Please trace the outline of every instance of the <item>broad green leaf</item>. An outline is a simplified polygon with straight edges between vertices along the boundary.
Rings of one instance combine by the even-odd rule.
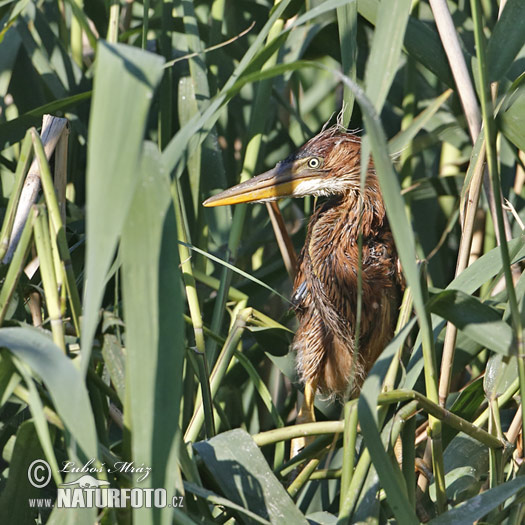
[[[38,513],[37,509],[31,508],[28,499],[33,498],[56,498],[56,493],[52,476],[48,485],[42,488],[36,488],[28,481],[28,473],[30,465],[36,460],[44,460],[45,456],[40,445],[33,421],[26,421],[20,424],[16,434],[16,439],[12,456],[9,466],[9,477],[0,497],[0,522],[5,523],[34,523]],[[47,475],[43,470],[38,472],[39,476]]]
[[[450,196],[459,197],[464,180],[463,176],[459,175],[457,176],[431,177],[419,179],[404,193],[405,197],[408,201],[417,200],[423,200],[433,198],[440,196]]]
[[[460,503],[477,494],[481,488],[488,473],[489,463],[488,451],[487,447],[468,435],[460,434],[451,441],[444,454],[445,478],[447,496],[448,500],[456,504]],[[435,485],[432,483],[429,490],[431,497],[435,499]]]
[[[208,226],[211,234],[219,244],[226,243],[231,229],[231,207],[203,208],[202,203],[203,199],[210,195],[212,190],[226,187],[226,179],[221,150],[219,146],[217,132],[214,126],[204,141],[188,159],[187,168],[196,220],[196,228],[199,233],[206,229],[203,224]],[[180,126],[182,127],[197,114],[205,110],[210,100],[210,90],[208,82],[206,64],[201,56],[189,59],[189,75],[180,77],[178,84],[178,107]],[[187,52],[192,53],[202,53],[202,46],[197,21],[192,3],[184,2],[182,6],[184,13],[184,24],[186,32]]]
[[[88,366],[92,343],[98,321],[98,311],[103,297],[106,275],[110,267],[134,195],[140,172],[138,168],[146,121],[154,90],[162,74],[163,58],[135,48],[119,44],[113,45],[101,42],[98,46],[88,140],[87,179],[86,183],[87,247],[85,267],[87,285],[84,292],[82,340],[82,366],[84,374]]]
[[[185,481],[184,485],[186,490],[206,500],[207,502],[229,508],[240,513],[240,515],[245,515],[256,523],[260,523],[264,525],[269,525],[270,522],[260,517],[256,514],[241,506],[208,490]]]
[[[521,0],[508,0],[506,3],[502,13],[493,29],[492,34],[487,47],[487,67],[489,75],[489,82],[496,82],[501,80],[510,67],[514,59],[525,44],[525,32],[522,24],[516,22],[525,20],[525,3]]]
[[[184,161],[187,155],[191,154],[203,141],[218,118],[220,109],[226,100],[228,91],[235,83],[260,49],[275,21],[279,18],[290,3],[290,0],[282,0],[273,10],[271,15],[242,59],[217,96],[213,98],[208,107],[203,113],[192,118],[173,138],[163,151],[163,161],[167,172],[171,174],[175,170],[178,177],[184,168]]]
[[[430,120],[453,93],[452,89],[448,89],[438,97],[437,97],[416,117],[413,120],[408,127],[402,130],[389,140],[389,151],[393,154],[399,153],[416,135]]]
[[[390,365],[391,361],[404,343],[415,323],[413,318],[388,345],[374,365],[363,385],[358,403],[359,419],[364,439],[377,472],[380,478],[381,483],[386,492],[389,503],[399,523],[407,524],[415,524],[419,523],[412,507],[409,503],[404,483],[399,468],[394,467],[391,460],[384,447],[378,427],[377,406],[377,399],[381,390],[381,386]]]
[[[467,294],[472,294],[488,281],[498,274],[502,269],[501,254],[501,249],[497,247],[485,254],[468,267],[447,286],[447,290],[459,290]],[[423,360],[421,356],[421,349],[420,345],[416,345],[417,350],[413,353],[407,366],[407,374],[403,383],[404,388],[412,389],[418,379],[420,374],[423,369]],[[525,245],[523,237],[514,238],[508,243],[511,262],[514,264],[522,260],[525,255]],[[445,322],[436,315],[432,315],[432,324],[435,338],[437,337],[445,325]]]
[[[21,42],[21,40],[15,28],[12,28],[7,30],[3,37],[0,32],[0,97],[4,98],[6,94],[12,77],[12,73]]]
[[[492,308],[474,297],[457,290],[446,290],[431,299],[428,305],[430,311],[453,323],[456,327],[472,339],[487,348],[506,355],[510,353],[513,339],[512,329],[508,324],[501,320],[501,316]]]
[[[63,41],[58,33],[50,29],[56,19],[50,12],[39,8],[34,4],[35,8],[34,13],[28,7],[24,14],[24,19],[29,12],[31,19],[27,25],[31,35],[38,47],[38,51],[42,53],[46,58],[53,73],[57,78],[65,89],[64,94],[73,93],[79,88],[83,81],[83,72],[79,66],[65,47]]]
[[[28,405],[33,418],[34,426],[46,459],[51,468],[52,475],[57,485],[62,482],[62,478],[59,472],[60,467],[57,461],[53,447],[53,439],[54,429],[50,428],[44,413],[44,407],[38,391],[29,369],[25,363],[20,362],[17,358],[13,356],[14,361],[23,378],[29,393],[28,398]]]
[[[57,413],[72,436],[77,442],[87,459],[97,458],[97,440],[93,415],[86,387],[82,376],[67,356],[54,344],[52,340],[36,329],[28,328],[1,328],[0,333],[0,346],[7,348],[18,358],[29,366],[43,381],[52,399]]]
[[[521,150],[525,150],[525,86],[523,83],[515,92],[511,94],[505,106],[499,114],[498,119],[499,126],[503,134],[514,144]]]
[[[173,497],[178,474],[176,444],[180,430],[178,425],[182,382],[184,347],[183,301],[180,280],[176,225],[168,178],[161,166],[159,152],[154,144],[146,143],[139,172],[140,178],[123,231],[121,245],[124,310],[126,326],[126,386],[130,412],[133,459],[136,465],[143,464],[152,468],[150,475],[140,485],[153,488],[166,488],[168,501]],[[135,520],[141,523],[170,523],[171,508],[161,509],[134,508]]]
[[[9,398],[18,384],[21,382],[21,378],[12,362],[10,358],[6,356],[2,356],[0,352],[0,406],[3,406],[4,404]]]
[[[41,123],[43,114],[55,114],[75,107],[91,97],[91,91],[82,93],[59,99],[30,110],[19,117],[0,124],[0,148],[3,149],[21,140],[28,129],[32,126],[39,127]]]
[[[375,166],[389,221],[403,269],[408,284],[412,290],[415,309],[422,332],[431,332],[425,309],[423,293],[417,266],[414,234],[405,214],[404,202],[401,196],[399,182],[389,157],[385,135],[373,106],[360,87],[342,75],[341,80],[353,91],[362,111],[368,138],[370,142]],[[359,418],[365,439],[376,468],[386,492],[388,501],[398,520],[404,523],[416,523],[417,519],[408,501],[406,492],[400,479],[401,473],[389,463],[378,432],[376,411],[377,395],[380,389],[376,382],[378,378],[371,382],[369,377],[363,388],[359,403]]]
[[[430,521],[428,525],[471,525],[475,522],[500,505],[519,491],[525,488],[525,477],[519,477],[489,490],[468,500],[461,505],[446,512]]]
[[[302,524],[307,525],[307,520],[298,509],[282,485],[270,469],[263,455],[249,434],[243,430],[239,429],[222,433],[207,441],[197,443],[193,446],[203,461],[203,465],[212,477],[217,485],[228,499],[276,525],[285,523]]]
[[[361,523],[369,521],[379,521],[379,517],[381,512],[381,503],[377,495],[380,489],[381,485],[377,472],[373,465],[371,465],[359,495],[359,499],[355,506],[355,510],[351,518],[352,522],[357,523]],[[382,432],[382,437],[385,443],[385,437],[389,432],[390,429],[387,425]]]
[[[398,69],[406,27],[412,2],[408,0],[399,0],[392,3],[383,1],[379,5],[375,24],[376,28],[367,64],[365,76],[365,92],[379,114],[380,114],[395,75]]]
[[[354,81],[356,80],[358,43],[357,42],[357,0],[355,0],[337,9],[337,17],[341,54],[341,64],[343,73]],[[354,101],[354,97],[352,92],[349,88],[345,86],[344,93],[344,104],[345,102],[343,125],[348,126],[353,109]]]
[[[325,511],[315,512],[316,513],[308,514],[307,517],[308,521],[313,525],[336,525],[338,520],[336,516]]]
[[[483,284],[498,274],[501,270],[502,266],[500,248],[496,247],[478,259],[468,267],[447,286],[446,290],[459,290],[467,294],[472,294],[478,290]],[[525,237],[521,236],[511,240],[508,244],[512,264],[519,262],[525,257]]]
[[[325,1],[313,6],[305,13],[298,17],[293,23],[293,27],[297,27],[326,13],[351,3],[354,0],[325,0]]]
[[[104,341],[102,349],[102,354],[112,382],[122,403],[124,401],[125,387],[125,356],[122,348],[116,336],[112,334],[104,334]]]
[[[468,421],[472,421],[474,418],[480,406],[485,399],[483,388],[483,378],[478,378],[461,391],[450,408],[451,412]],[[443,428],[443,447],[445,450],[458,431],[446,424]],[[501,357],[501,354],[495,354],[497,355]]]
[[[406,29],[404,44],[409,54],[431,71],[441,80],[446,83],[449,87],[455,87],[454,81],[449,66],[447,59],[438,34],[435,28],[413,17],[409,17]],[[376,25],[378,16],[379,0],[358,0],[358,6],[359,14],[375,26]]]

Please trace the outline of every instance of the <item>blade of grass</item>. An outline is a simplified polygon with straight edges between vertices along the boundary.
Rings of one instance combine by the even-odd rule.
[[[34,216],[30,215],[27,220],[19,242],[12,259],[0,291],[0,325],[2,325],[10,303],[20,278],[24,269],[25,262],[28,256],[31,246],[31,241],[33,233]]]
[[[387,152],[386,140],[377,115],[371,103],[360,88],[349,79],[338,73],[342,81],[352,89],[362,110],[366,129],[369,136],[376,169],[390,224],[407,283],[411,287],[416,312],[423,337],[423,353],[425,364],[425,381],[428,399],[438,403],[436,359],[434,349],[432,330],[429,317],[425,307],[425,301],[417,267],[414,236],[404,211],[404,204],[400,194],[400,187]],[[443,462],[441,446],[441,422],[429,415],[432,440],[435,452],[433,457],[434,465],[434,473],[438,482],[439,509],[444,510],[445,504]],[[414,516],[408,517],[400,502],[406,500],[406,495],[399,492],[397,485],[389,482],[395,478],[385,475],[385,480],[393,491],[396,508],[403,514],[404,518],[413,521]],[[361,396],[360,401],[368,417],[376,412],[372,405],[367,406],[365,402],[371,402],[374,395],[370,392],[371,397]],[[374,417],[371,424],[377,427],[377,422]]]
[[[38,168],[38,160],[34,159],[27,175],[21,192],[9,242],[9,247],[3,260],[4,264],[10,261],[15,250],[32,205],[36,203],[37,198],[40,187],[40,174]],[[54,150],[62,132],[67,123],[66,119],[57,118],[49,115],[44,115],[41,134],[41,139],[44,146],[46,157],[49,158]]]
[[[80,325],[81,303],[66,237],[64,225],[48,162],[45,154],[43,145],[36,131],[32,129],[32,137],[35,153],[39,168],[42,187],[50,217],[50,231],[52,235],[51,241],[57,248],[61,261],[60,267],[56,269],[57,281],[62,282],[62,274],[64,277],[70,302],[72,318],[77,334],[80,334]],[[62,134],[66,132],[65,127]]]
[[[218,390],[234,354],[236,348],[241,338],[247,322],[251,315],[251,308],[244,308],[237,316],[230,330],[228,337],[216,362],[209,380],[209,392],[210,402],[214,397]],[[186,430],[184,437],[184,442],[194,442],[197,438],[204,422],[205,416],[202,400],[198,398],[195,404],[196,407],[192,418]]]
[[[357,69],[357,53],[358,49],[357,42],[357,1],[353,0],[346,5],[337,8],[337,20],[339,32],[339,40],[341,52],[341,62],[343,74],[355,81]],[[343,126],[348,127],[353,110],[354,102],[354,97],[352,91],[345,86],[343,95],[344,107],[344,112],[342,122]]]
[[[261,399],[271,416],[275,426],[278,428],[284,427],[284,423],[279,413],[272,400],[272,397],[268,389],[255,368],[248,358],[237,350],[234,355],[241,364],[248,374],[256,389]],[[277,444],[274,457],[274,470],[284,463],[285,451],[284,443],[281,442]]]
[[[494,195],[501,195],[501,186],[496,153],[496,133],[494,122],[489,82],[487,72],[487,62],[485,52],[485,43],[479,1],[471,0],[471,7],[473,15],[475,40],[478,59],[478,66],[479,83],[481,91],[481,104],[483,117],[488,167],[491,185]],[[520,393],[522,404],[525,399],[525,361],[522,322],[513,281],[508,247],[504,229],[503,214],[501,199],[497,198],[495,203],[497,219],[496,223],[499,231],[502,262],[515,339],[515,352],[518,357],[518,367],[520,382]],[[522,421],[522,430],[525,436],[525,412],[523,412]]]
[[[17,166],[13,188],[11,192],[5,213],[0,234],[0,260],[3,259],[8,248],[10,238],[17,208],[17,206],[24,182],[25,176],[29,168],[29,164],[32,154],[32,144],[30,130],[28,130],[23,141]]]
[[[22,115],[0,124],[0,148],[6,148],[13,145],[24,137],[26,130],[32,126],[37,126],[41,121],[43,116],[47,114],[53,114],[77,107],[82,102],[91,98],[92,92],[88,91],[86,92],[59,99],[28,111]]]
[[[433,100],[419,115],[415,116],[410,125],[403,129],[390,139],[388,144],[390,153],[395,154],[401,152],[405,147],[429,121],[441,107],[450,97],[453,93],[453,89],[447,89],[438,97]]]
[[[51,245],[49,228],[47,214],[45,208],[41,205],[34,207],[33,213],[34,217],[34,236],[36,248],[40,264],[40,269],[44,290],[45,299],[50,321],[54,342],[64,353],[66,352],[64,326],[61,311],[54,265],[51,250]]]
[[[213,406],[212,401],[213,395],[210,388],[209,374],[205,349],[205,345],[202,316],[193,271],[190,252],[188,246],[188,234],[183,222],[182,202],[179,189],[179,181],[176,180],[171,183],[171,190],[172,198],[174,203],[177,225],[179,248],[179,254],[189,310],[192,321],[195,341],[195,350],[198,355],[198,361],[199,377],[201,389],[201,400],[203,400],[203,414],[206,427],[206,434],[208,438],[212,437],[215,433],[213,414]],[[198,427],[197,434],[200,430],[200,426]]]
[[[13,360],[20,374],[21,374],[28,389],[29,394],[28,405],[34,420],[34,424],[43,450],[50,465],[54,481],[58,485],[62,483],[62,478],[60,474],[60,470],[53,447],[51,436],[44,412],[44,408],[37,389],[26,364],[13,356]]]
[[[406,28],[411,6],[411,0],[399,0],[392,4],[383,2],[379,4],[373,41],[367,63],[365,75],[365,91],[368,97],[373,104],[377,113],[380,114],[398,67]]]
[[[98,321],[99,309],[103,296],[106,277],[135,192],[135,187],[139,178],[138,166],[145,125],[154,90],[162,74],[163,58],[128,46],[107,44],[101,41],[98,47],[94,74],[95,78],[89,128],[86,191],[86,232],[87,248],[85,265],[86,279],[90,284],[84,290],[82,329],[82,369],[85,373],[89,363],[92,343]]]
[[[521,29],[520,25],[516,21],[525,19],[525,4],[520,0],[508,0],[499,4],[505,7],[492,31],[492,34],[488,43],[486,57],[487,63],[488,79],[491,83],[501,80],[511,66],[514,59],[525,43],[525,34]]]
[[[339,508],[343,507],[344,501],[351,483],[354,471],[356,451],[357,428],[358,422],[358,411],[355,403],[346,403],[344,413],[344,429],[343,462],[341,478],[341,486]]]
[[[194,251],[203,255],[211,260],[220,264],[226,267],[230,270],[244,277],[270,291],[288,303],[291,304],[289,300],[281,294],[262,281],[241,270],[233,265],[198,248],[182,241],[179,241],[179,244],[188,248]]]
[[[519,477],[495,488],[489,490],[468,500],[458,507],[454,508],[430,521],[428,525],[446,525],[450,524],[459,525],[469,525],[479,520],[493,509],[504,502],[520,490],[525,487],[525,477]]]
[[[149,28],[149,18],[150,0],[143,0],[143,10],[144,14],[142,20],[142,28],[141,45],[142,49],[146,50],[147,43],[147,39]]]
[[[175,483],[177,475],[177,453],[181,430],[178,425],[180,401],[182,393],[182,372],[185,349],[183,334],[183,294],[177,269],[179,265],[175,218],[171,204],[170,182],[160,163],[160,155],[156,145],[147,142],[142,157],[141,176],[122,235],[122,288],[126,333],[126,368],[131,426],[133,460],[136,465],[144,464],[151,467],[151,473],[140,486],[166,488],[169,502],[175,494]],[[170,520],[171,508],[164,509],[135,508],[133,512],[135,521],[142,523],[156,523]],[[161,419],[155,416],[162,413]]]
[[[97,442],[94,419],[89,400],[88,394],[82,376],[68,357],[46,336],[39,330],[28,328],[1,328],[0,333],[0,346],[7,348],[15,355],[29,366],[43,381],[51,397],[57,413],[78,445],[84,457],[88,459],[97,457]],[[72,443],[70,449],[70,459],[75,458],[79,454],[75,450],[76,445]]]

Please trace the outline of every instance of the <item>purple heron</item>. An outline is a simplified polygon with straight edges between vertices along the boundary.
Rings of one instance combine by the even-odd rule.
[[[310,220],[305,243],[299,258],[292,299],[299,323],[292,347],[297,353],[297,369],[306,388],[301,420],[313,420],[313,403],[316,392],[341,398],[356,396],[368,372],[393,335],[403,284],[398,258],[375,171],[371,160],[368,168],[364,194],[360,190],[360,137],[335,127],[324,130],[272,169],[206,200],[203,206],[213,206],[270,201],[286,197],[321,196],[328,198],[315,209]],[[356,346],[359,253],[358,238],[362,232],[362,308],[358,342]]]

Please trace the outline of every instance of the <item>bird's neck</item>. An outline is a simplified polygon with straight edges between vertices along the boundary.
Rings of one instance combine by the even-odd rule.
[[[356,235],[361,231],[364,236],[368,236],[385,222],[386,218],[385,208],[378,181],[375,173],[368,173],[364,191],[363,193],[360,188],[350,190],[345,194],[341,196],[340,206],[341,212],[352,217],[352,222],[351,227]]]

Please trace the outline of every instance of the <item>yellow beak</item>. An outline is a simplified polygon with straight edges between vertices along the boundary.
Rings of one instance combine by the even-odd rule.
[[[305,170],[307,173],[294,173],[292,170],[293,166],[292,162],[278,164],[275,168],[244,182],[239,184],[207,199],[202,205],[206,207],[210,207],[252,202],[259,201],[267,201],[292,196],[298,196],[297,190],[299,185],[313,178],[318,178],[321,173]]]

